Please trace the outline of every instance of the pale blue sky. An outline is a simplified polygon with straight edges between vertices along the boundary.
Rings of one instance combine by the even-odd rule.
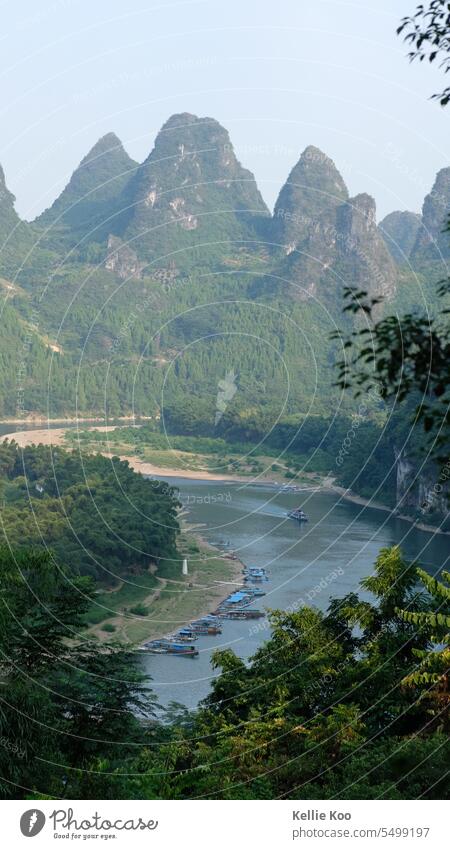
[[[428,98],[445,84],[441,72],[427,66],[407,63],[405,46],[394,32],[400,16],[413,10],[417,0],[359,0],[345,3],[338,0],[151,0],[0,0],[1,32],[0,100],[1,114],[0,160],[22,216],[32,218],[53,201],[82,157],[101,135],[113,129],[132,156],[141,161],[148,155],[159,127],[174,112],[186,111],[214,117],[229,129],[239,160],[254,173],[266,201],[272,206],[280,187],[306,145],[315,144],[332,157],[343,174],[352,195],[366,190],[376,198],[380,217],[394,209],[419,209],[438,169],[450,163],[447,136],[450,113]]]

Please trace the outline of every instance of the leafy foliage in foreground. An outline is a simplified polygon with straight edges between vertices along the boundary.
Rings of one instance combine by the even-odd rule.
[[[432,648],[427,650],[417,650],[416,654],[421,660],[416,670],[407,676],[407,682],[414,684],[436,685],[444,701],[448,703],[449,684],[448,677],[450,666],[450,574],[444,570],[442,574],[443,582],[431,577],[425,572],[419,569],[418,574],[434,601],[433,609],[420,612],[400,610],[399,614],[404,621],[427,630],[430,635],[429,639]],[[439,649],[435,649],[433,644],[439,644]]]
[[[425,58],[432,63],[437,60],[446,73],[450,70],[450,9],[447,0],[432,0],[427,4],[420,4],[413,15],[404,17],[397,31],[404,34],[404,39],[411,48],[409,55],[410,60],[418,59],[422,62]],[[441,93],[436,94],[432,97],[438,100],[442,106],[446,106],[450,100],[450,87],[446,86]]]
[[[440,313],[436,318],[411,312],[399,317],[393,315],[377,320],[372,311],[377,301],[368,297],[367,292],[349,287],[346,291],[346,310],[354,314],[363,313],[369,317],[371,326],[354,330],[344,340],[345,357],[339,364],[338,384],[343,389],[352,389],[357,398],[376,380],[382,388],[382,395],[390,403],[402,402],[401,411],[403,421],[401,426],[404,432],[415,429],[414,441],[426,455],[429,467],[435,467],[435,479],[442,491],[449,478],[448,460],[450,447],[450,325],[448,318],[450,311],[446,299],[450,291],[450,280],[440,283],[438,292],[442,302]]]
[[[2,684],[0,695],[0,720],[2,744],[0,748],[0,793],[3,798],[27,798],[36,791],[47,796],[65,796],[77,771],[92,770],[110,748],[119,749],[123,760],[143,736],[142,724],[136,717],[137,711],[142,718],[154,715],[154,701],[136,662],[136,655],[119,649],[98,650],[98,646],[79,639],[78,634],[94,590],[92,579],[79,577],[57,567],[48,553],[34,549],[10,551],[6,546],[0,549],[0,669]]]
[[[215,664],[222,672],[213,685],[213,691],[196,717],[190,734],[197,739],[177,756],[177,769],[192,769],[179,775],[172,789],[177,798],[187,795],[226,798],[383,798],[406,798],[449,794],[444,765],[448,750],[448,717],[445,705],[439,690],[429,686],[426,700],[424,684],[404,685],[405,674],[417,667],[416,651],[430,647],[429,631],[406,620],[399,608],[419,614],[435,604],[417,590],[416,567],[404,561],[398,548],[381,550],[374,574],[363,582],[363,589],[375,596],[375,604],[353,594],[332,601],[326,614],[307,607],[291,614],[272,612],[270,640],[257,651],[249,667],[228,649],[215,655]]]
[[[36,798],[41,794],[69,798],[264,798],[373,799],[448,798],[448,679],[430,683],[414,677],[418,653],[434,649],[427,617],[449,611],[447,593],[427,594],[417,584],[417,567],[404,561],[398,548],[381,550],[373,574],[363,582],[364,597],[353,594],[332,601],[326,613],[306,607],[291,613],[271,612],[268,639],[247,665],[229,649],[216,652],[213,665],[219,671],[209,696],[194,714],[176,705],[161,723],[155,701],[137,665],[135,655],[113,647],[100,651],[76,637],[93,588],[89,578],[75,578],[57,568],[45,552],[0,550],[1,599],[0,634],[2,689],[0,696],[2,796]],[[436,588],[427,576],[426,588]]]

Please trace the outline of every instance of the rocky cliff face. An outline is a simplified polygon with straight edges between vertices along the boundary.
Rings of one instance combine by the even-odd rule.
[[[177,262],[189,263],[194,251],[199,261],[210,252],[217,253],[237,249],[243,240],[255,238],[256,221],[261,216],[268,216],[268,210],[259,192],[253,175],[241,166],[236,157],[227,131],[216,121],[210,118],[202,118],[186,113],[172,116],[163,127],[156,138],[154,149],[138,170],[127,190],[127,196],[130,212],[122,234],[124,239],[133,239],[133,248],[139,256],[157,264],[166,264],[172,257]]]
[[[436,179],[431,191],[425,198],[422,210],[422,225],[419,229],[411,255],[413,259],[423,259],[435,261],[450,257],[450,233],[442,231],[446,225],[450,208],[450,168],[444,168],[438,172]]]
[[[407,211],[394,211],[388,215],[380,222],[379,229],[383,237],[387,247],[394,260],[400,264],[407,262],[415,244],[422,219],[419,214]]]
[[[2,215],[2,220],[5,213],[13,216],[17,220],[19,220],[14,208],[15,197],[14,196],[7,187],[3,168],[0,165],[0,208]]]
[[[107,256],[105,262],[105,268],[110,271],[116,274],[120,279],[125,280],[131,278],[141,278],[144,265],[139,259],[135,251],[128,245],[122,242],[120,238],[111,234],[108,239],[107,248]]]
[[[424,201],[422,218],[410,212],[392,212],[377,229],[375,201],[365,193],[349,199],[347,187],[333,161],[317,147],[308,146],[291,172],[278,197],[272,218],[259,192],[253,175],[238,162],[227,131],[216,120],[183,113],[172,116],[163,126],[147,159],[139,166],[128,155],[113,132],[102,137],[82,161],[58,199],[34,222],[37,228],[50,228],[43,243],[54,250],[80,243],[84,248],[95,242],[95,256],[102,245],[108,269],[120,275],[145,275],[147,266],[154,268],[201,266],[268,241],[276,258],[277,270],[286,275],[297,298],[324,297],[340,304],[343,285],[355,285],[388,298],[394,295],[397,277],[396,264],[406,260],[423,261],[450,254],[450,239],[441,232],[450,203],[450,167],[439,172],[431,192]],[[3,202],[14,216],[12,201],[2,180]],[[120,239],[120,250],[111,250],[111,239]]]
[[[312,230],[322,217],[332,212],[339,205],[348,200],[348,191],[343,179],[332,160],[316,147],[308,146],[302,154],[298,162],[291,171],[285,184],[281,190],[275,206],[272,232],[274,241],[283,247],[288,254],[308,240]]]
[[[282,190],[275,206],[273,225],[274,241],[281,246],[288,259],[283,272],[293,281],[292,291],[300,298],[323,297],[341,304],[342,288],[347,285],[355,285],[374,293],[390,296],[395,292],[396,268],[377,228],[375,200],[365,193],[349,199],[345,183],[331,160],[315,148],[307,148]]]
[[[376,205],[374,199],[365,192],[351,199],[345,204],[336,209],[336,224],[338,235],[338,251],[344,260],[347,272],[352,278],[352,284],[360,287],[372,293],[388,298],[394,294],[397,276],[395,266],[378,229],[376,221]]]
[[[394,448],[397,478],[396,487],[396,512],[416,517],[425,523],[440,525],[448,514],[448,480],[450,476],[450,469],[447,474],[436,467],[429,465],[420,469],[418,462],[410,457],[402,450],[398,450]]]

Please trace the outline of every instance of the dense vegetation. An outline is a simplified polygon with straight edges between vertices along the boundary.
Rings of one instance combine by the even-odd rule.
[[[365,193],[352,198],[335,164],[318,148],[307,146],[282,187],[272,217],[267,210],[252,175],[239,164],[226,130],[215,121],[183,113],[165,123],[147,160],[139,166],[131,160],[114,134],[103,136],[82,161],[59,198],[32,225],[20,221],[1,172],[0,176],[0,286],[5,295],[0,355],[0,416],[22,418],[35,411],[52,418],[66,415],[114,417],[125,414],[158,416],[171,434],[218,437],[229,443],[263,443],[264,451],[291,446],[295,464],[338,474],[339,482],[361,494],[397,504],[395,462],[400,453],[419,468],[421,463],[401,423],[404,413],[393,396],[391,407],[363,398],[368,413],[358,417],[358,435],[341,464],[341,445],[358,416],[353,399],[336,386],[335,363],[343,354],[348,362],[347,342],[355,334],[370,332],[367,314],[342,313],[343,294],[352,286],[384,299],[375,316],[392,327],[397,314],[437,316],[441,306],[435,285],[442,275],[442,258],[447,256],[442,229],[450,198],[450,169],[442,169],[424,203],[422,216],[393,212],[385,225],[377,226],[375,201]],[[371,370],[372,383],[381,387],[383,374]],[[424,470],[430,480],[436,477],[433,465]],[[222,381],[231,383],[224,399]],[[449,356],[443,345],[440,363]],[[315,432],[312,446],[308,430]]]
[[[432,285],[440,276],[435,250],[448,257],[448,244],[437,209],[450,194],[450,169],[441,171],[421,217],[395,213],[383,232],[389,252],[374,224],[374,203],[365,194],[351,200],[332,162],[314,147],[305,152],[279,198],[275,220],[268,217],[252,176],[238,164],[225,131],[215,122],[183,114],[171,119],[158,137],[155,152],[137,168],[115,137],[107,136],[89,153],[54,206],[31,226],[19,221],[0,169],[1,286],[5,293],[0,358],[1,416],[41,410],[50,416],[69,412],[161,414],[162,432],[154,424],[110,435],[112,442],[128,438],[138,449],[165,447],[167,428],[173,448],[225,456],[231,452],[282,454],[292,470],[335,472],[342,485],[395,504],[397,456],[417,462],[428,453],[427,471],[436,480],[448,458],[449,346],[446,303],[435,299]],[[106,595],[114,578],[143,572],[151,585],[150,568],[170,577],[177,558],[176,495],[168,485],[144,480],[119,459],[32,446],[22,451],[13,443],[0,447],[0,489],[3,543],[0,550],[0,793],[3,798],[42,798],[400,799],[449,798],[449,683],[450,573],[434,577],[404,559],[399,548],[383,549],[360,592],[333,599],[325,613],[310,607],[270,612],[266,641],[247,664],[230,649],[214,653],[215,677],[210,694],[192,714],[179,705],[161,710],[134,654],[111,642],[101,647],[87,638],[86,619],[99,584]],[[449,60],[449,3],[434,0],[400,25],[411,43],[411,57]],[[344,334],[343,389],[354,381],[365,412],[335,388],[333,369],[342,336],[328,335],[337,323]],[[208,148],[204,159],[187,156],[179,128],[189,128],[189,145]],[[226,374],[234,375],[224,410],[219,404],[218,387]],[[346,286],[350,304],[341,322],[341,298]],[[373,286],[382,286],[387,299],[382,307]],[[439,96],[443,106],[450,100],[448,87]],[[138,601],[132,609],[138,617],[145,608]],[[121,237],[134,243],[122,250]]]
[[[89,578],[76,578],[57,568],[46,552],[2,549],[0,555],[2,602],[0,614],[2,744],[0,748],[1,793],[3,797],[122,798],[357,798],[374,799],[449,798],[448,772],[448,645],[450,574],[436,582],[403,560],[397,548],[380,551],[374,574],[362,583],[363,594],[333,600],[325,614],[307,606],[291,613],[272,612],[268,640],[247,665],[230,650],[217,651],[213,663],[220,672],[210,695],[193,715],[175,705],[164,719],[136,663],[136,655],[112,647],[99,653],[95,646],[76,638],[93,589]]]
[[[120,427],[108,433],[106,446],[109,451],[116,445],[127,446],[130,452],[149,460],[156,454],[162,465],[171,464],[171,454],[179,451],[211,458],[214,471],[233,472],[259,473],[266,467],[265,456],[286,468],[288,477],[294,481],[307,473],[331,475],[338,484],[366,498],[373,498],[408,515],[424,520],[424,509],[419,497],[420,486],[426,475],[420,464],[425,462],[426,473],[432,482],[439,480],[440,470],[437,462],[426,461],[427,440],[420,428],[412,425],[416,403],[415,395],[398,408],[386,405],[374,386],[369,386],[356,403],[353,415],[338,415],[331,417],[316,415],[287,417],[270,427],[270,413],[265,417],[258,411],[246,417],[233,410],[227,410],[215,428],[205,421],[203,408],[191,400],[168,405],[161,421],[152,421],[139,427]],[[416,461],[420,470],[411,474],[410,479],[399,496],[397,485],[397,457],[402,453]],[[442,501],[434,497],[426,506],[426,520],[448,529],[448,519],[442,509]],[[96,442],[104,447],[105,435],[94,431],[72,433],[73,438],[95,450]]]
[[[176,516],[177,502],[173,489],[164,483],[146,480],[130,468],[128,463],[115,457],[108,459],[99,455],[85,455],[42,446],[31,446],[21,450],[13,443],[3,443],[0,448],[0,496],[2,500],[2,537],[13,549],[26,541],[26,545],[51,549],[58,565],[67,566],[76,575],[89,575],[102,583],[111,584],[119,577],[148,571],[150,566],[156,566],[165,574],[170,574],[178,558],[176,547],[178,524]]]

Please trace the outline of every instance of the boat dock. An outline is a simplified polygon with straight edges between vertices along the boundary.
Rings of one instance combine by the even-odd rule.
[[[156,654],[164,654],[183,657],[196,657],[200,654],[194,644],[200,636],[213,636],[221,634],[224,620],[251,620],[264,617],[266,612],[251,607],[255,600],[265,595],[265,591],[259,586],[254,585],[269,581],[265,568],[250,566],[243,569],[243,585],[234,590],[221,602],[213,613],[193,621],[166,638],[149,640],[140,647],[140,651]]]

